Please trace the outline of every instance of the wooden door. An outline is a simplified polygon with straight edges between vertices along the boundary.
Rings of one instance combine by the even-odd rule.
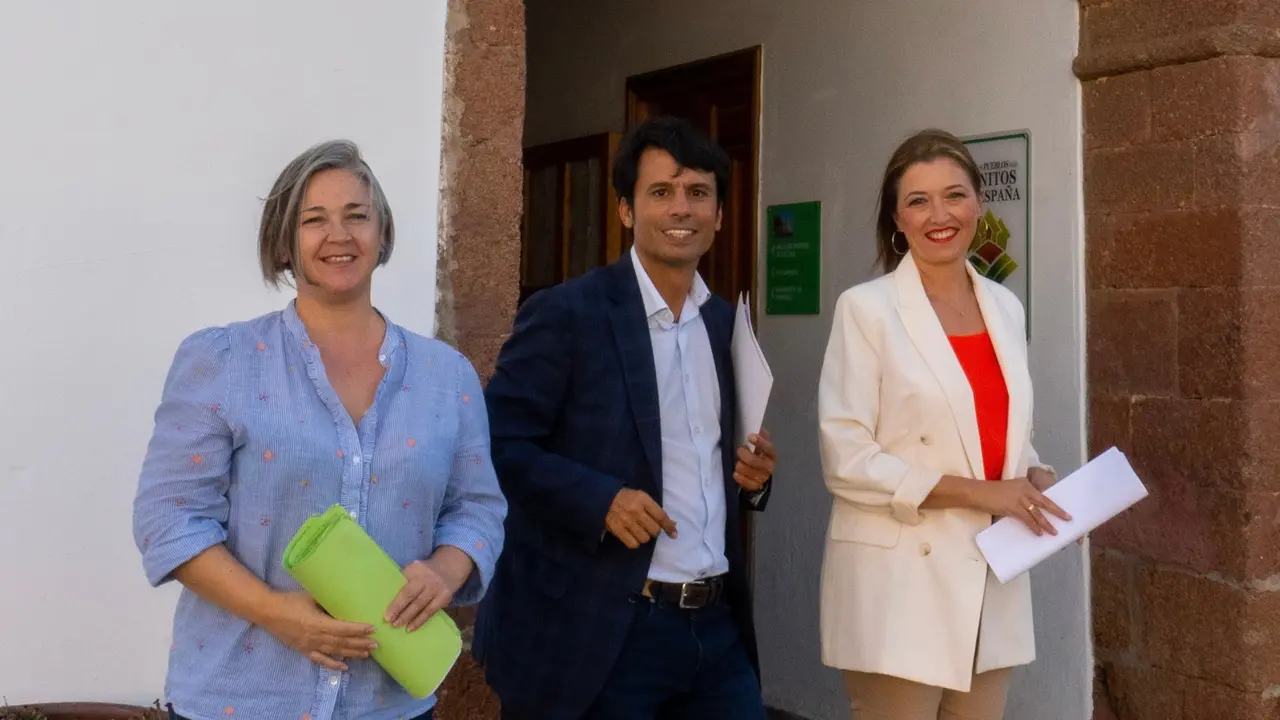
[[[761,48],[756,47],[709,59],[631,77],[626,82],[628,127],[656,115],[673,115],[685,118],[715,140],[726,150],[731,162],[729,186],[723,211],[722,225],[710,250],[700,261],[699,271],[712,291],[736,305],[739,293],[748,292],[755,298],[757,243],[757,181],[760,104],[760,74]],[[748,574],[752,567],[753,513],[744,510],[739,513]],[[623,233],[623,248],[629,248],[632,241],[630,230]],[[753,299],[750,312],[755,326],[755,304]]]
[[[620,137],[619,133],[603,133],[524,149],[524,207],[521,230],[521,279],[519,303],[535,292],[567,280],[618,257],[621,251],[621,223],[617,215],[617,199],[611,187],[612,162]]]
[[[754,292],[757,249],[757,175],[758,159],[760,51],[757,47],[701,61],[631,77],[626,81],[628,126],[655,115],[673,115],[685,118],[718,142],[726,150],[731,162],[729,187],[723,212],[722,226],[710,250],[702,259],[699,270],[712,291],[735,303],[740,292]],[[630,232],[624,234],[624,246],[630,247]]]

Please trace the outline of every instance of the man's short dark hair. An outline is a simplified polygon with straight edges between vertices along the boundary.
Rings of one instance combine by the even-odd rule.
[[[621,141],[615,158],[612,177],[615,192],[620,199],[633,206],[641,154],[649,148],[661,149],[670,154],[680,168],[714,173],[718,203],[722,207],[728,194],[730,160],[723,148],[684,119],[670,116],[658,116],[646,120],[628,131]]]

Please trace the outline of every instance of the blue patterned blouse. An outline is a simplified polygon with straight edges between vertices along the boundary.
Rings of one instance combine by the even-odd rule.
[[[165,384],[134,505],[134,532],[149,582],[156,586],[168,581],[177,567],[219,542],[270,587],[286,592],[300,589],[280,563],[287,542],[308,517],[340,503],[400,566],[427,557],[442,544],[458,547],[473,559],[477,569],[454,599],[455,604],[475,604],[485,591],[501,548],[506,507],[491,463],[487,419],[480,383],[469,361],[449,346],[388,324],[378,358],[387,370],[371,407],[357,425],[346,412],[291,302],[284,310],[242,323],[199,331],[181,342]],[[346,674],[321,668],[268,633],[183,590],[176,612],[165,693],[176,712],[194,720],[225,720],[230,717],[270,720],[375,720],[416,716],[434,706],[435,698],[415,701],[371,659],[349,661]]]

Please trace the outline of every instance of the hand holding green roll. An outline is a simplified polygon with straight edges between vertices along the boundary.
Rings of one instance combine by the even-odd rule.
[[[419,629],[411,633],[404,628],[394,628],[384,620],[384,613],[407,581],[400,568],[340,506],[334,505],[321,515],[313,516],[302,525],[286,548],[282,565],[326,612],[339,620],[369,624],[375,628],[372,637],[378,646],[371,654],[372,658],[415,698],[424,698],[434,693],[460,655],[462,646],[460,632],[450,617],[444,612],[437,612]]]

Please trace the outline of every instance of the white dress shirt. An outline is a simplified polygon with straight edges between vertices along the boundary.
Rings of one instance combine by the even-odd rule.
[[[631,256],[644,303],[654,357],[660,412],[663,492],[658,501],[677,526],[677,539],[659,533],[648,577],[662,582],[686,582],[729,572],[725,545],[726,502],[721,448],[719,383],[709,337],[699,310],[712,296],[701,276],[696,274],[689,296],[685,298],[678,322],[632,249]]]

